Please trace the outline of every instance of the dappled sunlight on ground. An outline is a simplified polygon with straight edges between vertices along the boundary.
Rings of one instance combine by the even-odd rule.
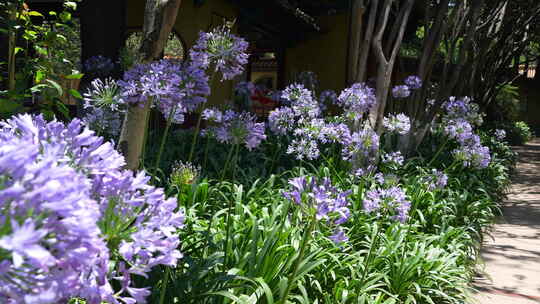
[[[508,303],[519,304],[540,303],[540,139],[535,139],[534,141],[522,147],[513,148],[519,153],[519,161],[510,194],[502,207],[503,215],[494,226],[490,237],[487,237],[482,250],[482,257],[484,261],[484,275],[475,282],[475,286],[480,292],[474,296],[477,302],[483,304],[504,304]]]

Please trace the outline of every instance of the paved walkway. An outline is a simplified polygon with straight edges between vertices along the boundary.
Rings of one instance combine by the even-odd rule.
[[[477,303],[484,304],[535,304],[540,303],[540,138],[523,147],[515,147],[520,156],[516,174],[513,178],[512,190],[503,206],[503,216],[493,228],[492,237],[486,239],[482,252],[486,274],[475,285],[480,291],[475,297]]]

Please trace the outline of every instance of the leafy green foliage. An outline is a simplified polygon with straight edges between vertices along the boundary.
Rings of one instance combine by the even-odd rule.
[[[469,293],[468,285],[473,276],[479,243],[487,226],[498,212],[497,202],[503,199],[509,183],[510,169],[514,166],[516,158],[508,145],[483,133],[482,142],[492,150],[492,162],[488,168],[480,170],[467,169],[453,162],[450,156],[453,146],[446,146],[437,160],[431,161],[443,140],[433,135],[421,149],[422,157],[411,159],[403,167],[381,166],[385,176],[395,176],[395,182],[403,186],[412,204],[409,221],[404,224],[389,221],[363,212],[362,203],[365,192],[375,185],[373,177],[358,179],[347,173],[349,168],[339,161],[339,150],[324,156],[324,160],[310,163],[296,161],[278,153],[281,144],[276,138],[270,139],[257,153],[240,153],[238,173],[235,181],[217,181],[228,150],[217,142],[202,140],[196,150],[196,163],[203,164],[208,153],[202,172],[206,177],[189,186],[169,187],[168,192],[177,196],[182,207],[187,208],[187,228],[182,233],[182,263],[172,273],[167,285],[163,286],[163,271],[158,271],[148,278],[154,287],[153,300],[157,301],[164,289],[164,303],[285,303],[465,303]],[[329,232],[319,225],[311,237],[304,255],[299,254],[303,236],[308,228],[305,216],[281,194],[289,178],[302,175],[327,176],[341,188],[351,190],[351,219],[345,226],[350,241],[337,245],[327,238]],[[190,138],[189,132],[177,131],[169,140],[165,160],[189,153],[181,142]],[[438,168],[448,174],[448,185],[443,189],[431,189],[425,180],[432,168]],[[148,145],[146,162],[151,164],[156,147]],[[167,185],[168,168],[163,168],[161,184]],[[289,283],[291,287],[288,298],[283,297]],[[300,266],[296,275],[293,266],[298,262]]]

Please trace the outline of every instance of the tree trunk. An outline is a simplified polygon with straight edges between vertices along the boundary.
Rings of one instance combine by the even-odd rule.
[[[357,67],[356,82],[363,82],[366,80],[367,68],[367,60],[371,49],[373,32],[374,32],[375,22],[377,19],[377,12],[379,1],[377,0],[370,0],[370,10],[367,28],[363,38],[363,42],[360,49],[358,63]]]
[[[399,30],[394,40],[385,42],[392,46],[387,48],[391,53],[385,54],[383,46],[383,37],[388,21],[390,11],[393,0],[385,0],[381,13],[381,18],[372,46],[377,59],[378,70],[376,91],[377,105],[371,114],[371,123],[377,133],[381,134],[383,130],[382,124],[385,112],[389,92],[392,79],[392,75],[396,59],[399,54],[400,47],[412,8],[415,0],[409,0],[401,7],[400,18],[395,21],[399,24]]]
[[[147,0],[145,10],[143,33],[143,37],[140,50],[143,55],[143,62],[150,62],[159,58],[175,23],[180,6],[182,0]],[[151,101],[149,99],[143,107],[137,106],[130,106],[127,112],[124,122],[119,142],[119,146],[126,159],[128,169],[134,170],[138,169],[139,165],[145,138],[145,134]]]
[[[356,81],[356,75],[358,72],[358,68],[360,49],[360,43],[362,35],[363,23],[363,17],[365,8],[364,4],[364,0],[354,0],[351,7],[350,38],[349,44],[348,63],[348,69],[347,82],[349,86]]]

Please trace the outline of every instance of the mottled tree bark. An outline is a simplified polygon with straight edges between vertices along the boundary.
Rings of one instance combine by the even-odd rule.
[[[143,38],[140,51],[143,55],[143,62],[150,62],[159,58],[162,53],[176,20],[180,5],[182,0],[147,0],[146,2],[143,31]],[[126,158],[127,168],[134,170],[138,169],[143,149],[147,124],[151,101],[149,99],[143,107],[137,106],[130,106],[128,110],[124,121],[119,143],[120,150]]]
[[[366,80],[367,70],[367,59],[368,59],[372,43],[372,39],[376,20],[377,20],[377,13],[379,4],[379,0],[370,0],[370,9],[368,22],[365,33],[364,33],[361,46],[359,52],[359,56],[357,68],[356,82],[363,82]]]
[[[394,38],[385,42],[391,46],[387,48],[389,52],[385,54],[383,43],[383,36],[387,26],[391,7],[394,1],[390,0],[385,0],[381,10],[381,14],[378,19],[380,19],[375,36],[372,42],[372,48],[377,60],[377,79],[376,92],[377,104],[370,114],[370,120],[372,125],[377,133],[381,135],[383,128],[382,124],[385,112],[391,81],[392,74],[394,67],[401,45],[407,23],[415,0],[407,0],[400,9],[399,18],[393,22],[399,23],[397,33]]]
[[[363,25],[363,17],[365,8],[364,4],[364,0],[353,0],[351,8],[350,36],[348,58],[348,69],[347,82],[349,85],[357,81],[356,76],[358,72],[358,68],[360,51],[361,46],[360,43],[362,37]]]

